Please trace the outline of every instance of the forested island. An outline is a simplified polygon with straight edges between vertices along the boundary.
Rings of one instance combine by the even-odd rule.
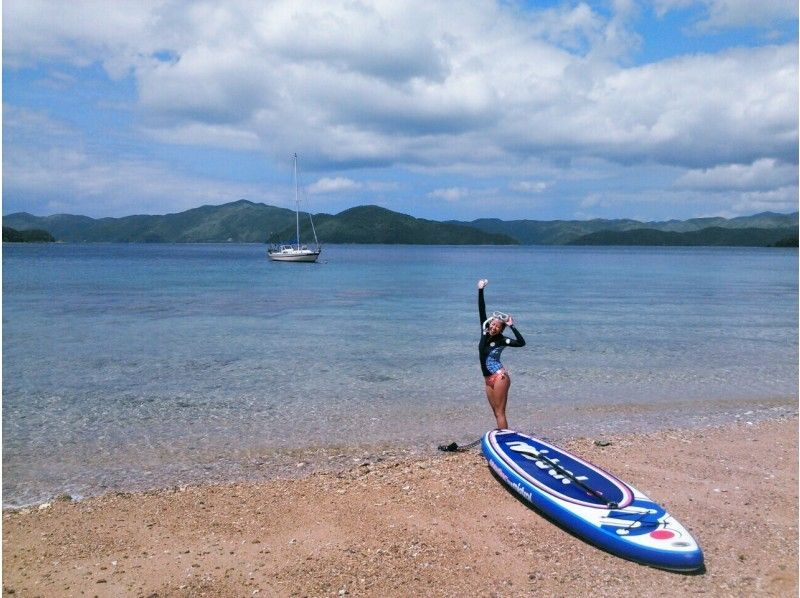
[[[372,205],[355,207],[336,214],[313,214],[317,235],[322,243],[468,245],[593,245],[766,246],[797,247],[799,213],[783,214],[769,212],[729,219],[718,217],[648,222],[625,219],[559,220],[554,221],[482,219],[470,221],[436,221],[414,217]],[[235,202],[214,206],[208,205],[173,214],[159,215],[140,215],[96,219],[85,216],[62,214],[41,217],[22,212],[4,215],[4,225],[33,236],[34,229],[65,242],[193,243],[216,242],[259,243],[295,240],[295,211],[245,200]],[[301,237],[305,240],[312,237],[308,218],[301,213]]]
[[[568,243],[570,245],[607,245],[688,246],[750,246],[789,247],[798,245],[797,229],[787,228],[764,229],[758,228],[726,229],[721,227],[709,227],[698,231],[684,232],[663,231],[651,229],[638,229],[626,231],[603,231],[584,235]]]

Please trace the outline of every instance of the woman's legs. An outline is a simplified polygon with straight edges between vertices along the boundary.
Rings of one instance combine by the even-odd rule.
[[[487,398],[494,413],[496,420],[498,429],[506,429],[508,425],[505,413],[510,385],[510,378],[506,373],[496,377],[492,388],[488,383],[485,387]]]

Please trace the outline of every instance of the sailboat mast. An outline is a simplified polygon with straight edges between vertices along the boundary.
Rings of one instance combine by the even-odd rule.
[[[298,251],[300,248],[299,221],[299,199],[298,186],[297,163],[297,155],[295,152],[294,157],[294,174],[295,190],[296,212],[296,239]]]

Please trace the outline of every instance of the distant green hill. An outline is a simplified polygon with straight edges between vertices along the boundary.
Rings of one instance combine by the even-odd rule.
[[[44,217],[38,217],[25,213],[11,214],[3,217],[3,223],[18,229],[45,228],[53,233],[58,239],[70,242],[265,242],[270,231],[282,230],[295,220],[295,213],[290,210],[242,200],[218,206],[203,206],[175,214],[159,215],[137,215],[118,218],[93,219],[88,217],[62,214]]]
[[[93,219],[88,217],[62,214],[44,217],[38,217],[24,212],[3,216],[3,223],[20,230],[47,228],[60,240],[70,242],[265,242],[269,240],[293,241],[295,237],[295,211],[241,200],[218,206],[204,206],[179,213],[163,215],[139,215],[116,218]],[[318,236],[323,243],[397,243],[420,244],[518,244],[516,240],[504,235],[484,232],[469,226],[448,224],[415,218],[375,206],[363,206],[347,210],[337,215],[321,214],[314,216]],[[312,238],[307,214],[301,214],[302,239],[307,242]]]
[[[316,214],[314,218],[318,237],[322,243],[449,244],[568,244],[578,241],[582,244],[637,244],[764,245],[786,243],[797,237],[798,213],[788,214],[763,213],[739,218],[705,218],[682,221],[644,222],[629,219],[573,221],[559,220],[553,221],[481,219],[470,222],[453,221],[441,222],[417,218],[372,205],[351,208],[338,214]],[[242,200],[218,206],[204,206],[173,214],[159,215],[136,215],[117,218],[100,218],[63,214],[41,217],[22,212],[3,216],[3,224],[21,231],[35,229],[47,230],[58,240],[68,242],[240,242],[295,241],[295,211]],[[307,214],[301,214],[301,238],[306,242],[312,240]],[[773,238],[773,233],[759,233],[754,230],[781,231],[782,237]],[[712,232],[717,229],[724,231],[746,231],[741,233]]]
[[[518,241],[506,235],[489,233],[468,226],[444,223],[416,218],[373,205],[351,208],[333,216],[325,214],[314,215],[314,222],[318,238],[327,243],[400,244],[467,244],[476,245],[497,244],[501,245],[518,244]],[[305,241],[313,238],[311,228],[307,218],[301,217],[301,238]],[[278,233],[281,239],[293,239],[296,235],[295,228],[290,227]]]
[[[693,231],[685,232],[662,231],[651,229],[639,229],[624,231],[602,231],[585,235],[569,242],[568,245],[629,245],[674,246],[773,246],[798,233],[796,228],[776,228],[772,229],[754,228],[724,228],[715,226]]]
[[[784,214],[765,212],[755,215],[728,219],[719,217],[690,219],[685,221],[674,220],[659,222],[643,222],[627,219],[595,219],[583,221],[571,221],[559,220],[551,221],[521,220],[505,221],[497,219],[481,219],[468,222],[449,221],[455,223],[472,226],[487,232],[506,234],[517,239],[523,244],[535,244],[554,245],[567,244],[585,235],[606,231],[620,232],[638,229],[648,229],[669,232],[690,232],[715,227],[728,229],[743,228],[761,228],[768,229],[798,227],[798,213]]]
[[[2,228],[2,242],[54,242],[55,239],[48,231],[35,229],[20,231],[10,227],[4,226]]]
[[[490,233],[499,234],[505,234],[519,240],[523,244],[560,245],[586,234],[603,230],[624,230],[641,227],[642,223],[631,220],[607,220],[599,219],[584,221],[569,221],[559,220],[549,221],[521,220],[505,221],[498,219],[479,219],[469,222],[448,221],[455,224],[468,225]]]

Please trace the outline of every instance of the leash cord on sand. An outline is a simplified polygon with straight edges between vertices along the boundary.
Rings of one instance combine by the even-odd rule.
[[[478,439],[468,444],[464,445],[458,445],[455,441],[447,445],[439,445],[438,450],[446,452],[459,452],[468,450],[476,446],[481,443],[481,438]]]

